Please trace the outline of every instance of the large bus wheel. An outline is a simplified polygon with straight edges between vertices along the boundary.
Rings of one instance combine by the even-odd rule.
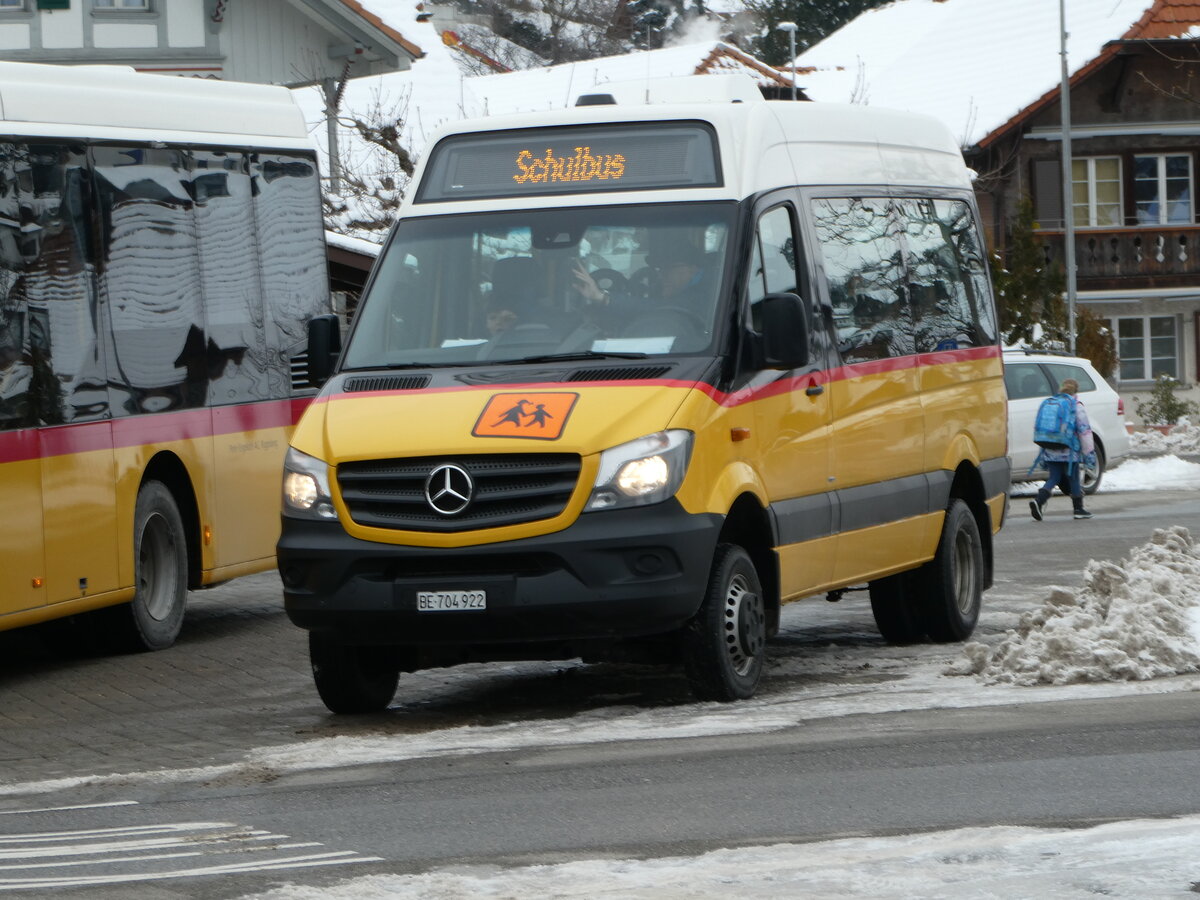
[[[872,612],[879,631],[886,642],[895,645],[905,645],[922,641],[925,636],[924,618],[920,604],[919,582],[914,572],[908,571],[870,582],[869,591]]]
[[[378,712],[387,708],[394,696],[398,684],[400,667],[391,648],[346,644],[329,635],[317,632],[309,632],[310,660],[315,684],[319,695],[326,706],[332,713],[345,714]]]
[[[764,668],[766,636],[766,608],[760,581],[753,562],[745,550],[735,544],[720,544],[717,549],[704,602],[693,620],[684,630],[683,655],[686,674],[694,694],[698,699],[726,701],[749,698],[754,694]]]
[[[135,507],[134,534],[134,598],[127,606],[114,609],[113,614],[121,617],[119,638],[137,650],[157,650],[172,646],[180,632],[186,607],[188,566],[186,538],[181,516],[172,494],[160,481],[148,481],[140,488]]]
[[[921,594],[925,609],[925,630],[934,642],[945,643],[966,640],[974,630],[981,608],[984,571],[982,544],[976,520],[964,500],[954,499],[947,510],[941,536],[935,558],[921,569]]]

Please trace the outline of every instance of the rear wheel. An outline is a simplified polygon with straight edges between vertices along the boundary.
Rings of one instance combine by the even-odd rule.
[[[1106,458],[1102,443],[1095,441],[1096,468],[1083,467],[1081,471],[1081,481],[1083,492],[1088,495],[1096,493],[1101,483],[1106,467]]]
[[[889,644],[902,645],[920,642],[925,638],[924,614],[920,604],[919,581],[915,572],[908,571],[870,582],[869,589],[872,612],[881,635]]]
[[[186,608],[188,565],[185,531],[175,498],[162,482],[148,480],[140,490],[136,501],[134,525],[134,565],[135,595],[130,603],[102,611],[107,620],[104,636],[115,649],[158,650],[171,646],[179,636]]]
[[[765,664],[766,626],[766,608],[760,580],[753,562],[744,549],[734,544],[721,544],[717,548],[704,603],[683,634],[683,658],[688,680],[696,697],[703,700],[729,701],[750,698],[755,692]]]
[[[934,642],[945,643],[965,640],[973,632],[981,609],[984,574],[982,543],[977,523],[969,507],[960,499],[953,499],[947,510],[937,551],[934,559],[919,569],[921,603],[924,609],[923,615],[926,633]]]
[[[346,714],[378,712],[387,708],[394,696],[398,684],[400,667],[393,648],[347,644],[329,635],[317,632],[309,632],[310,660],[315,684],[320,697],[331,713]]]

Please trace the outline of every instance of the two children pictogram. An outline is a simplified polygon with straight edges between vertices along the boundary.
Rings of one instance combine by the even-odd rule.
[[[574,405],[579,395],[574,393],[509,393],[492,395],[471,432],[476,437],[514,437],[551,440],[559,438]]]

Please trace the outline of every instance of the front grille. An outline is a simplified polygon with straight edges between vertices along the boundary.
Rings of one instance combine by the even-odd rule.
[[[581,466],[580,456],[572,454],[480,454],[363,461],[340,464],[337,471],[339,489],[353,521],[361,526],[444,533],[505,526],[551,518],[561,513],[575,489]],[[457,465],[469,474],[475,486],[471,502],[457,515],[444,515],[431,508],[424,493],[429,473],[442,464]]]

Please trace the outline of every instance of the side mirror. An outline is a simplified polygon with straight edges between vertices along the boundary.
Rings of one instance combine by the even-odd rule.
[[[307,363],[308,378],[311,385],[318,388],[327,381],[333,371],[341,351],[341,334],[338,316],[331,314],[316,317],[308,322]]]
[[[766,295],[760,302],[762,338],[763,364],[766,368],[787,370],[806,366],[809,359],[809,323],[804,301],[794,293],[779,293]]]

